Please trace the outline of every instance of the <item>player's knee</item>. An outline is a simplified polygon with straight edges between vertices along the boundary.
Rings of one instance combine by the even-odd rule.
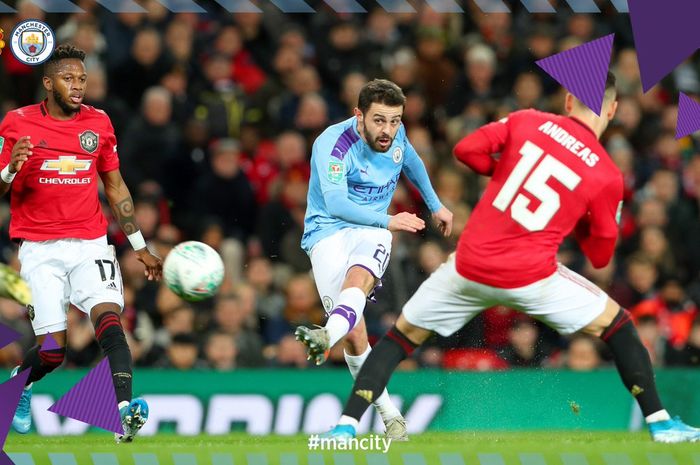
[[[65,357],[66,349],[65,347],[59,347],[61,348],[39,351],[39,357],[41,365],[49,371],[51,371],[60,366],[63,362]]]
[[[375,288],[376,282],[375,276],[362,266],[353,266],[347,272],[343,288],[347,289],[352,287],[356,287],[360,289],[367,295]]]
[[[620,319],[622,314],[627,311],[623,309],[612,299],[608,299],[604,311],[590,323],[582,329],[584,333],[598,337],[603,337],[603,334]]]
[[[122,343],[126,343],[125,337],[119,315],[115,312],[103,312],[97,319],[95,323],[95,332],[96,338],[103,349],[107,350],[114,346]]]

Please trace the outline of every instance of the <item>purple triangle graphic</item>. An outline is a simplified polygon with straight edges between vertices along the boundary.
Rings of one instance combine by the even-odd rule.
[[[0,447],[5,443],[18,403],[25,385],[30,373],[30,369],[26,369],[0,385]]]
[[[51,350],[59,349],[60,347],[56,341],[51,334],[47,334],[41,346],[40,352]]]
[[[0,348],[4,347],[9,344],[21,338],[21,334],[13,329],[5,325],[0,323]]]
[[[13,461],[10,458],[4,451],[0,451],[0,465],[15,465]]]
[[[685,94],[681,92],[679,95],[678,113],[676,131],[676,139],[678,139],[694,133],[700,129],[700,103]]]
[[[605,91],[605,84],[611,56],[614,33],[583,44],[568,50],[537,61],[535,63],[598,115],[600,115]]]
[[[700,30],[697,26],[697,21],[700,16],[700,2],[696,0],[665,0],[661,2],[645,0],[628,0],[629,12],[638,59],[641,79],[644,92],[649,90],[696,50],[700,47]]]
[[[124,434],[117,405],[117,401],[108,359],[104,358],[101,362],[54,404],[48,410],[54,413],[71,418],[120,434]]]

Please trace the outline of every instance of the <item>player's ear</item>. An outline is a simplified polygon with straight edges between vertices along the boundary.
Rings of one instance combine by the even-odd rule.
[[[616,113],[618,106],[618,101],[614,100],[610,106],[610,107],[607,114],[608,120],[610,120],[611,121],[614,117]]]
[[[363,115],[360,109],[356,107],[355,107],[353,111],[355,116],[361,121],[363,117]]]
[[[575,98],[571,93],[567,92],[565,98],[565,110],[567,114],[572,112],[574,107],[575,102],[574,101]]]
[[[44,76],[43,79],[43,85],[46,91],[48,92],[52,92],[53,90],[53,83],[50,77],[46,76]]]

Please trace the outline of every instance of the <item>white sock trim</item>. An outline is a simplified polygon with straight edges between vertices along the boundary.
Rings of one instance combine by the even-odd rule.
[[[349,425],[354,427],[354,428],[356,432],[359,428],[359,421],[351,417],[344,415],[343,414],[338,422],[338,425]]]
[[[664,409],[659,411],[658,411],[650,415],[645,418],[647,424],[661,421],[665,421],[670,420],[670,416],[668,412]]]

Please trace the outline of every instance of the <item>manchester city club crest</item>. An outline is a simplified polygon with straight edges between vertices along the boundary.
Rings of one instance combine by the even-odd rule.
[[[403,158],[403,152],[401,148],[402,147],[396,147],[393,152],[392,154],[392,158],[395,163],[401,163],[401,162]]]
[[[333,308],[333,300],[328,296],[323,296],[322,301],[323,306],[326,312],[329,313]]]
[[[10,38],[10,48],[15,57],[20,61],[29,65],[39,65],[48,59],[51,55],[55,47],[55,37],[51,28],[45,22],[34,20],[27,20],[18,24],[14,29]]]
[[[90,130],[87,130],[79,135],[80,144],[83,149],[89,153],[94,153],[98,147],[99,137],[96,133]]]

